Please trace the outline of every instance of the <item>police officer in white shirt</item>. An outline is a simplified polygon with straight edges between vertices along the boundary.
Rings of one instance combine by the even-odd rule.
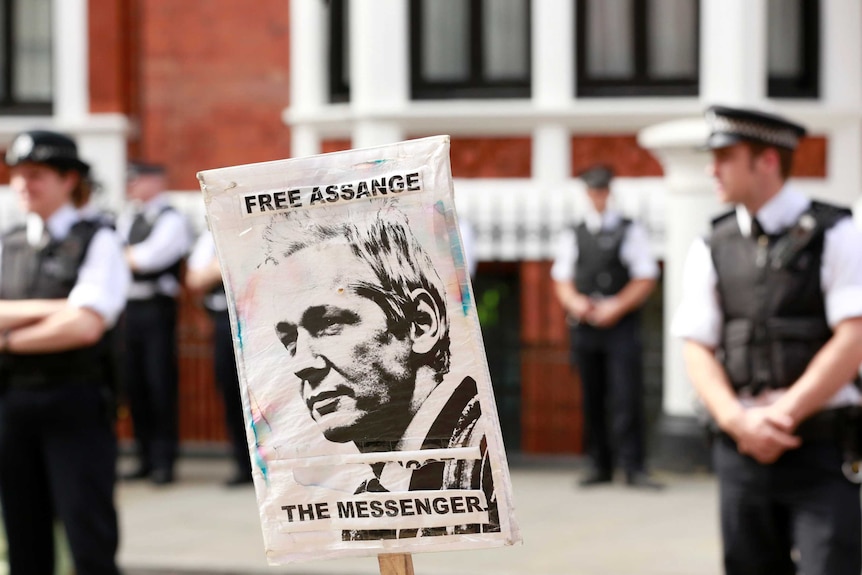
[[[244,420],[241,396],[226,294],[213,236],[209,230],[205,230],[197,240],[188,261],[188,268],[184,283],[190,292],[198,297],[213,323],[213,367],[216,383],[222,395],[226,426],[231,443],[231,449],[235,467],[234,475],[226,481],[225,485],[229,487],[241,486],[252,482],[252,473],[249,449]]]
[[[645,473],[641,327],[639,310],[654,288],[659,271],[651,252],[648,236],[642,227],[609,207],[610,186],[613,174],[610,168],[599,164],[581,174],[591,205],[582,222],[565,230],[561,235],[551,273],[557,296],[567,313],[571,324],[572,363],[579,370],[582,386],[587,451],[592,465],[579,484],[584,487],[611,482],[615,465],[619,465],[625,473],[626,485],[659,490],[662,486]]]
[[[684,296],[672,323],[672,333],[682,339],[688,375],[714,422],[713,460],[719,481],[725,573],[732,574],[807,574],[858,575],[862,569],[862,536],[859,487],[842,474],[845,452],[858,456],[856,425],[860,393],[853,384],[862,356],[862,234],[853,224],[849,210],[812,201],[787,184],[795,148],[806,129],[791,121],[757,111],[714,106],[705,113],[711,130],[706,146],[713,152],[712,172],[720,199],[735,208],[714,220],[709,235],[692,244],[684,269]]]
[[[10,184],[27,215],[26,222],[3,235],[0,257],[0,481],[0,490],[10,575],[50,574],[54,572],[54,518],[62,520],[77,574],[118,574],[115,559],[118,543],[117,518],[113,500],[117,451],[113,427],[115,381],[110,333],[124,307],[130,274],[122,253],[122,242],[115,232],[83,209],[91,194],[90,167],[78,157],[76,142],[62,134],[39,130],[18,134],[4,157],[11,172]]]
[[[178,306],[177,297],[180,293],[182,261],[191,248],[192,234],[186,218],[171,206],[166,195],[166,174],[162,165],[131,161],[128,167],[127,190],[128,209],[121,213],[117,223],[118,230],[127,243],[126,258],[133,273],[125,324],[125,386],[132,418],[138,456],[138,467],[126,475],[125,479],[148,478],[155,484],[167,484],[174,480],[173,470],[178,448],[178,390],[179,382],[176,331]]]

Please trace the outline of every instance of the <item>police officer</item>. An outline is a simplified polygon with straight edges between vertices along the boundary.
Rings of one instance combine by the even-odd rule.
[[[165,193],[166,177],[164,166],[133,161],[128,167],[127,190],[128,208],[118,218],[118,230],[127,243],[125,255],[133,274],[125,322],[125,383],[133,424],[138,456],[138,467],[126,475],[126,479],[150,478],[155,485],[173,482],[178,443],[178,364],[176,330],[181,267],[192,241],[190,229],[184,216],[171,206]]]
[[[117,443],[113,431],[111,364],[108,336],[124,306],[130,276],[118,235],[98,219],[87,219],[84,207],[90,195],[89,165],[78,157],[76,143],[64,134],[32,130],[18,135],[4,157],[11,173],[11,184],[26,215],[26,222],[3,235],[0,261],[0,494],[7,541],[9,566],[11,575],[51,575],[54,571],[53,518],[58,517],[64,525],[77,574],[117,574],[118,524],[113,500]]]
[[[851,384],[862,359],[862,235],[852,223],[849,210],[810,200],[787,183],[794,152],[806,129],[792,121],[758,111],[714,106],[705,113],[711,130],[706,146],[713,151],[712,172],[720,199],[734,208],[713,220],[709,236],[692,244],[683,272],[684,294],[671,330],[682,339],[688,376],[715,422],[714,463],[720,486],[720,504],[726,574],[807,574],[858,575],[862,569],[862,535],[859,488],[842,475],[842,450],[855,409],[860,400],[859,390]]]
[[[225,482],[228,487],[245,485],[252,482],[249,448],[245,428],[237,368],[236,364],[226,295],[212,233],[206,229],[199,237],[189,258],[185,283],[189,290],[198,297],[211,318],[214,327],[213,340],[213,364],[216,383],[222,394],[226,425],[230,439],[235,467],[234,475]]]
[[[557,296],[567,313],[571,324],[572,362],[579,369],[583,391],[583,412],[586,430],[586,444],[591,466],[579,483],[585,487],[611,482],[616,463],[624,470],[626,485],[658,490],[663,486],[649,477],[644,470],[644,441],[641,327],[639,309],[655,287],[658,270],[646,232],[642,227],[609,207],[610,184],[614,173],[609,167],[597,164],[580,175],[586,186],[590,205],[582,221],[562,232],[551,272]]]

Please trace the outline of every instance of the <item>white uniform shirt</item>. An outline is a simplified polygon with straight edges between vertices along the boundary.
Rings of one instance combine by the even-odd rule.
[[[473,225],[466,219],[459,220],[459,229],[465,257],[465,263],[469,277],[474,277],[477,265],[475,250],[476,239]]]
[[[862,231],[847,217],[825,232],[821,271],[821,281],[828,324],[833,328],[844,319],[862,316]],[[711,258],[711,253],[704,238],[699,238],[690,247],[683,270],[683,299],[675,313],[671,326],[672,336],[698,342],[711,348],[719,346],[723,324],[723,316],[717,289],[717,274]],[[810,205],[811,200],[790,186],[786,186],[755,214],[765,233],[774,234],[793,225]],[[849,383],[834,396],[828,405],[838,405],[858,402],[861,394]],[[752,216],[740,205],[736,210],[736,218],[743,235],[750,235]]]
[[[210,230],[205,230],[196,241],[188,261],[188,270],[194,271],[206,268],[216,256],[216,248],[213,236]],[[227,309],[227,303],[226,296],[220,292],[215,294],[205,294],[204,300],[207,307],[215,311],[223,311]]]
[[[654,279],[658,277],[659,270],[651,249],[648,235],[641,225],[633,221],[626,231],[620,250],[620,259],[627,268],[631,279]],[[555,258],[551,271],[552,278],[556,281],[574,281],[575,266],[579,255],[575,230],[569,226],[560,234],[557,245]],[[612,231],[622,224],[623,218],[618,212],[609,209],[601,214],[592,210],[585,213],[584,222],[590,232],[595,233],[601,230]]]
[[[78,273],[77,280],[68,297],[68,304],[75,307],[91,309],[103,318],[108,328],[113,327],[125,307],[127,292],[130,284],[131,276],[122,251],[122,241],[116,232],[109,228],[100,228],[93,237]],[[41,240],[43,230],[46,226],[52,237],[60,241],[67,237],[73,225],[82,219],[81,214],[70,203],[58,209],[45,223],[37,214],[28,214],[26,221],[26,232],[28,243],[36,246]]]
[[[117,228],[123,238],[128,239],[136,213],[141,210],[150,222],[155,222],[151,232],[145,240],[130,247],[132,258],[139,272],[144,274],[158,271],[166,268],[187,255],[192,243],[192,234],[185,217],[175,209],[162,213],[163,209],[169,205],[167,197],[160,194],[142,206],[132,206],[118,217]],[[180,292],[180,286],[178,280],[170,274],[163,274],[157,281],[157,293],[174,297]],[[151,282],[133,282],[129,295],[129,299],[147,299],[154,296]]]

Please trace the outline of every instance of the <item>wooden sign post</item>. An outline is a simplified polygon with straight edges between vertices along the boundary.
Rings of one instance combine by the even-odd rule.
[[[412,558],[410,554],[404,553],[402,554],[382,554],[378,555],[379,566],[381,575],[415,575],[413,567]]]

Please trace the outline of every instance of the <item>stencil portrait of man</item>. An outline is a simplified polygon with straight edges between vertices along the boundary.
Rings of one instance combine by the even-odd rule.
[[[469,376],[452,376],[450,325],[445,286],[432,261],[411,230],[407,215],[392,205],[385,205],[363,217],[340,219],[311,218],[305,213],[275,221],[264,233],[269,252],[262,268],[267,270],[266,283],[286,293],[284,304],[273,308],[271,332],[284,349],[278,368],[286,367],[309,414],[327,441],[338,443],[352,442],[362,454],[382,453],[380,461],[370,465],[370,472],[355,492],[466,489],[485,491],[490,524],[458,526],[453,532],[474,533],[499,529],[482,412],[475,380]],[[406,461],[384,457],[383,453],[473,447],[475,456]],[[351,531],[344,538],[359,539],[448,534],[446,528],[432,529]]]

